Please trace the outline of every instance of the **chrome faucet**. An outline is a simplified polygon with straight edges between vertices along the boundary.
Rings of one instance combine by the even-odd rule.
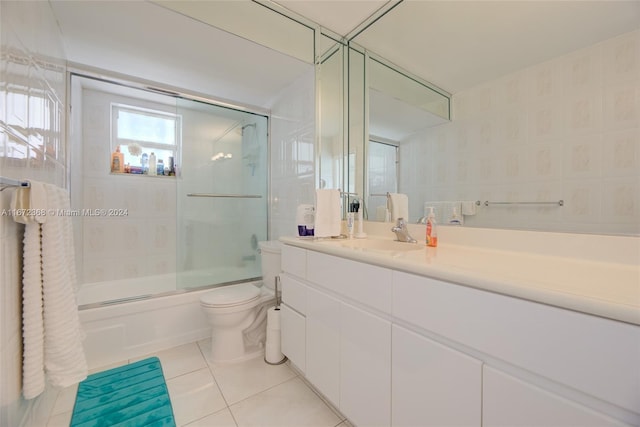
[[[404,218],[398,218],[395,226],[390,230],[396,233],[397,239],[398,241],[403,242],[413,243],[417,243],[417,241],[409,235]]]

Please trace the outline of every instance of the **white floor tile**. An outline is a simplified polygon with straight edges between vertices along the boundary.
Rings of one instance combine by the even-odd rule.
[[[69,427],[72,414],[72,410],[67,412],[61,413],[51,416],[47,424],[47,427]]]
[[[223,409],[223,410],[189,424],[185,427],[238,427],[232,415],[228,408]]]
[[[338,427],[353,427],[353,425],[347,420],[344,421],[337,426]]]
[[[177,425],[182,426],[199,419],[219,411],[225,408],[226,404],[210,372],[208,367],[184,375],[167,380],[167,385]]]
[[[126,361],[122,361],[102,366],[95,368],[89,370],[89,375],[107,370],[125,365],[129,363],[129,361],[125,360]]]
[[[166,380],[191,372],[207,367],[207,363],[203,357],[197,344],[195,343],[190,343],[144,356],[139,358],[131,359],[131,363],[151,357],[156,356],[160,359],[164,375]]]
[[[231,405],[255,394],[259,393],[284,382],[296,376],[296,373],[292,371],[289,367],[283,364],[279,365],[270,365],[265,362],[261,356],[247,361],[232,364],[214,365],[212,367],[213,374],[228,404]]]
[[[71,386],[60,390],[56,399],[56,401],[52,410],[51,415],[55,415],[60,414],[66,412],[72,411],[74,406],[78,387],[77,383],[76,385]]]
[[[264,426],[283,427],[287,426],[298,427],[306,426],[321,427],[333,427],[338,425],[342,420],[332,411],[325,404],[301,379],[295,378],[231,406],[230,408],[239,427]]]

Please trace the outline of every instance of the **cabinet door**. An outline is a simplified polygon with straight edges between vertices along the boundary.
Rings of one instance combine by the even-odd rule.
[[[340,332],[340,301],[311,288],[307,288],[306,321],[306,375],[309,381],[335,405],[339,406]]]
[[[508,426],[512,427],[533,425],[541,427],[548,426],[558,427],[563,426],[579,426],[583,427],[594,426],[621,426],[625,424],[589,409],[550,392],[511,376],[493,368],[485,366],[483,372],[483,426]]]
[[[286,273],[281,274],[282,295],[282,299],[284,303],[301,314],[306,315],[306,285]]]
[[[340,411],[357,426],[390,426],[391,396],[391,322],[370,314],[355,307],[343,303],[341,307],[340,384]]]
[[[419,426],[481,426],[482,362],[403,328],[393,325],[392,333],[392,425],[412,427]]]
[[[288,306],[283,304],[281,308],[281,351],[300,371],[304,373],[306,369],[306,321],[305,317],[296,312]]]

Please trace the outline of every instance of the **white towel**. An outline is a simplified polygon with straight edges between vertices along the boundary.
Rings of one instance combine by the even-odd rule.
[[[326,237],[337,236],[341,234],[341,221],[340,198],[340,191],[336,189],[316,189],[316,205],[315,228],[314,233],[315,237]]]
[[[461,214],[464,215],[476,215],[477,211],[477,206],[478,206],[476,201],[462,201],[461,204]]]
[[[409,217],[408,197],[406,194],[400,193],[389,193],[388,198],[390,206],[389,207],[391,215],[391,221],[394,222],[399,218],[404,218],[404,220],[408,222],[409,220],[408,215]]]
[[[32,218],[22,218],[26,223],[24,240],[23,301],[23,337],[24,341],[23,368],[23,394],[26,399],[34,398],[44,391],[46,374],[52,384],[57,387],[67,387],[86,379],[88,370],[81,341],[82,337],[76,299],[76,280],[71,220],[69,216],[57,215],[57,210],[70,210],[69,193],[57,186],[32,181],[29,200],[42,209],[43,215],[37,215]],[[24,193],[16,196],[16,204],[24,200]]]

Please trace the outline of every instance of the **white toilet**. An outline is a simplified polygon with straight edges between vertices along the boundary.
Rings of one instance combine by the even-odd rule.
[[[206,293],[200,299],[200,303],[212,328],[211,360],[217,362],[236,362],[255,357],[263,353],[266,334],[266,327],[267,309],[275,304],[275,286],[276,276],[280,273],[281,251],[281,244],[277,241],[259,242],[263,279],[263,283],[260,287],[253,283],[245,283],[221,287]]]

